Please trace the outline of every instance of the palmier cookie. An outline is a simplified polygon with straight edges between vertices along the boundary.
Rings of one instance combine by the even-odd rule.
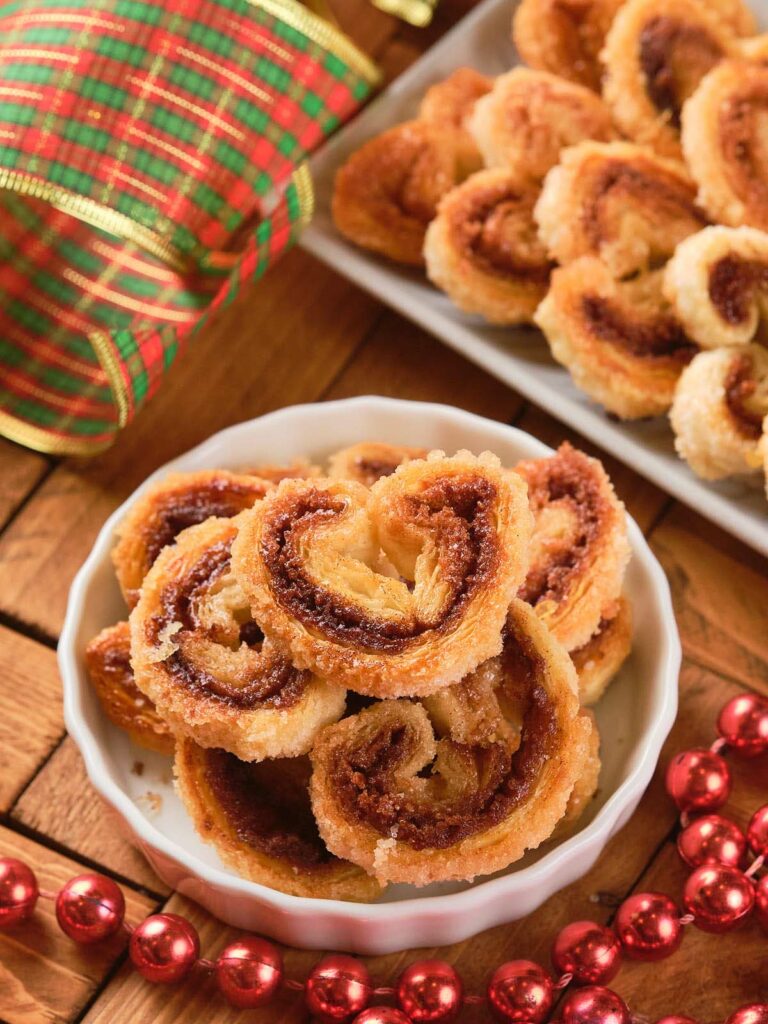
[[[131,739],[140,746],[164,754],[172,754],[174,749],[174,737],[168,725],[158,714],[153,704],[136,686],[131,664],[130,631],[128,622],[122,622],[101,631],[86,647],[85,660],[89,678],[104,711],[111,722],[128,733]]]
[[[318,729],[341,716],[345,705],[345,689],[298,668],[263,634],[249,614],[248,603],[231,568],[231,548],[242,516],[234,519],[211,519],[180,534],[175,544],[163,550],[144,582],[139,603],[131,614],[131,644],[136,682],[176,732],[191,737],[202,746],[222,748],[245,760],[306,754]]]
[[[330,480],[284,482],[263,506],[244,517],[233,551],[235,569],[264,632],[289,650],[293,663],[369,696],[425,695],[457,681],[499,650],[506,608],[525,576],[532,521],[522,480],[502,469],[497,458],[489,453],[476,457],[464,451],[450,458],[434,451],[424,460],[407,462],[368,489],[353,481]],[[387,562],[387,575],[382,568],[382,553]]]
[[[528,606],[515,600],[510,607],[504,634],[502,683],[522,710],[522,725],[518,737],[468,744],[437,734],[423,704],[402,700],[380,702],[322,731],[312,753],[311,799],[319,829],[329,849],[374,874],[381,883],[400,882],[423,885],[439,880],[467,880],[502,869],[547,839],[563,815],[577,779],[587,759],[591,724],[579,714],[574,669],[567,655]]]
[[[549,293],[536,312],[535,321],[545,335],[554,358],[568,369],[576,385],[611,413],[623,419],[633,419],[664,414],[671,405],[681,373],[698,351],[662,295],[661,271],[646,272],[628,281],[616,281],[604,263],[593,257],[585,257],[554,271]]]
[[[680,379],[670,415],[677,451],[688,463],[694,472],[705,479],[719,479],[730,476],[755,473],[761,466],[759,447],[763,433],[763,421],[768,412],[768,350],[755,344],[729,348],[721,348],[703,352],[696,356]]]
[[[707,217],[695,204],[696,190],[685,168],[676,162],[663,159],[643,147],[623,142],[603,143],[585,142],[563,152],[560,164],[549,172],[534,212],[541,237],[553,259],[564,265],[586,255],[599,256],[615,277],[620,278],[654,267],[671,256],[679,242],[707,225]]]
[[[201,747],[188,737],[179,739],[174,767],[178,791],[200,837],[214,846],[223,861],[241,877],[279,891],[303,897],[359,901],[373,900],[381,889],[376,881],[359,868],[330,854],[319,836],[309,801],[308,786],[310,771],[308,758],[274,759],[258,762],[243,762],[224,750]]]
[[[425,458],[429,449],[403,445],[393,445],[381,442],[361,442],[333,453],[329,459],[328,474],[330,478],[356,481],[369,488],[383,477],[391,475],[403,462]]]
[[[621,597],[602,612],[601,619],[597,629],[585,644],[570,652],[578,677],[580,701],[585,706],[596,704],[619,671],[630,653],[632,642],[632,622],[631,605],[625,597]]]
[[[552,265],[538,236],[532,214],[539,189],[518,179],[508,170],[497,168],[476,173],[444,197],[426,235],[424,251],[428,276],[462,310],[480,315],[492,323],[513,324],[530,321],[539,303],[546,293]]]
[[[476,143],[486,166],[507,168],[519,181],[540,184],[546,174],[559,160],[561,150],[587,139],[610,141],[616,137],[609,109],[598,95],[589,89],[546,72],[523,67],[517,67],[495,79],[492,90],[477,102],[468,121],[468,128]]]
[[[534,520],[530,568],[518,596],[530,604],[566,650],[573,651],[586,644],[599,627],[604,609],[619,598],[626,569],[631,554],[627,531],[626,513],[601,463],[564,442],[553,456],[520,462],[514,469],[526,482]]]
[[[356,245],[388,257],[395,262],[419,266],[423,265],[423,243],[427,226],[435,215],[440,199],[472,170],[464,165],[454,130],[419,120],[397,125],[372,139],[351,155],[336,174],[332,202],[332,214],[337,229]]]
[[[447,77],[428,88],[424,95],[418,111],[419,118],[442,129],[451,129],[456,135],[462,164],[468,172],[481,167],[481,157],[474,139],[467,129],[467,121],[473,110],[476,102],[492,88],[493,80],[469,67],[460,67]]]

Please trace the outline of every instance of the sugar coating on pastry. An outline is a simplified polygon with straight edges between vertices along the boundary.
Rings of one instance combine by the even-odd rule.
[[[517,67],[495,79],[492,90],[477,102],[468,121],[468,126],[487,167],[506,167],[522,181],[541,182],[548,171],[558,162],[561,150],[587,139],[608,141],[616,137],[610,110],[598,95],[590,89],[547,72],[523,67]]]
[[[421,120],[416,120],[397,125],[370,140],[350,156],[336,174],[332,202],[332,214],[337,229],[352,242],[402,264],[423,266],[422,250],[426,228],[435,215],[438,203],[445,194],[477,166],[465,167],[455,131]]]
[[[452,129],[457,135],[462,154],[462,162],[469,169],[473,170],[480,166],[481,158],[474,140],[467,129],[467,120],[474,108],[476,101],[488,93],[493,83],[492,79],[469,67],[460,67],[447,77],[428,88],[424,95],[418,110],[418,118],[442,128]]]
[[[518,735],[467,744],[437,733],[423,704],[404,700],[383,701],[324,730],[312,752],[311,799],[319,829],[329,849],[374,874],[380,882],[406,882],[421,886],[437,880],[467,880],[504,868],[547,839],[564,814],[570,795],[589,755],[591,722],[579,714],[574,669],[567,655],[528,606],[514,600],[505,626],[501,685],[522,715]]]
[[[682,140],[686,161],[697,184],[699,202],[713,220],[734,227],[747,225],[768,231],[768,148],[765,141],[765,110],[768,99],[768,66],[736,60],[723,62],[706,76],[682,111]]]
[[[568,801],[565,813],[554,831],[552,839],[562,841],[576,832],[580,820],[597,793],[602,765],[600,754],[600,735],[594,712],[583,707],[580,713],[590,724],[591,728],[588,741],[587,755]]]
[[[584,645],[570,652],[578,676],[580,700],[583,706],[589,706],[597,703],[619,671],[631,651],[632,639],[632,620],[631,605],[625,597],[621,597],[602,613],[598,628]]]
[[[679,242],[706,225],[707,217],[695,204],[696,188],[683,165],[660,157],[643,147],[624,142],[603,143],[586,141],[563,152],[560,163],[548,173],[534,212],[541,237],[553,259],[564,265],[584,255],[600,256],[615,277],[623,277],[659,264],[671,256]]]
[[[628,0],[618,12],[608,33],[602,59],[604,63],[603,96],[612,110],[615,122],[626,136],[642,144],[649,145],[665,156],[681,158],[680,135],[681,112],[685,102],[695,91],[702,78],[723,59],[738,54],[737,38],[732,27],[715,6],[695,0]]]
[[[749,227],[734,228],[713,225],[683,241],[665,268],[663,291],[689,337],[704,349],[746,344],[753,340],[765,315],[768,296],[768,233]]]
[[[228,519],[261,499],[273,485],[271,481],[249,474],[218,470],[201,471],[170,474],[150,487],[131,507],[118,528],[118,541],[112,553],[112,558],[123,595],[130,608],[137,603],[142,582],[161,550],[173,541],[180,531],[213,516]]]
[[[406,462],[368,489],[356,482],[327,479],[283,482],[261,509],[243,517],[233,552],[235,571],[266,634],[289,650],[293,663],[363,694],[378,697],[429,694],[458,680],[501,649],[501,630],[510,600],[525,577],[532,521],[522,480],[503,470],[496,455],[431,452],[425,460]]]
[[[275,484],[284,479],[313,477],[321,475],[321,468],[313,464],[306,458],[297,458],[288,463],[283,464],[277,463],[260,463],[245,470],[245,472]]]
[[[309,800],[308,787],[310,771],[308,758],[275,759],[259,762],[243,762],[224,750],[201,747],[189,738],[181,738],[178,743],[174,767],[177,789],[200,837],[213,845],[223,861],[242,877],[288,894],[313,898],[364,901],[374,900],[381,890],[376,881],[359,868],[330,854],[319,836]]]
[[[337,451],[329,457],[328,476],[335,479],[352,480],[369,487],[383,477],[391,475],[403,462],[425,458],[429,450],[414,446],[398,445],[370,441],[359,443]]]
[[[345,706],[345,689],[295,667],[279,649],[265,637],[251,617],[248,602],[231,567],[231,548],[243,514],[233,519],[212,519],[181,532],[175,544],[163,550],[145,579],[139,600],[130,617],[132,660],[137,686],[151,699],[176,732],[194,738],[201,746],[222,748],[245,760],[306,754],[319,728],[341,717]]]
[[[128,622],[121,622],[104,629],[88,643],[85,652],[85,661],[89,679],[109,720],[118,727],[126,731],[134,742],[146,748],[164,754],[172,754],[174,749],[174,737],[168,725],[158,714],[153,704],[136,686],[131,663],[130,630]]]
[[[589,641],[599,626],[604,610],[619,598],[627,565],[631,556],[625,509],[601,463],[564,442],[554,455],[542,459],[524,460],[514,470],[526,481],[534,522],[529,572],[518,596],[530,605],[566,650],[573,651]]]
[[[513,324],[530,321],[547,288],[552,265],[538,236],[532,213],[539,188],[519,179],[514,173],[502,168],[479,171],[447,194],[440,203],[437,215],[427,230],[424,251],[427,273],[431,281],[445,292],[461,310],[480,315],[492,323]]]
[[[549,72],[596,90],[600,89],[602,70],[599,58],[610,25],[624,0],[523,0],[516,8],[513,20],[513,41],[523,61],[533,68]]]
[[[686,335],[662,294],[661,271],[654,271],[626,281],[616,281],[602,261],[593,257],[584,257],[553,272],[550,290],[536,312],[535,321],[544,333],[554,358],[568,369],[577,387],[610,412],[624,420],[664,414],[671,405],[679,376],[699,349]]]
[[[730,476],[755,473],[761,466],[759,446],[763,432],[763,421],[768,412],[768,349],[753,344],[734,348],[721,348],[703,352],[696,356],[681,377],[670,413],[677,451],[697,474],[705,479],[719,479]]]

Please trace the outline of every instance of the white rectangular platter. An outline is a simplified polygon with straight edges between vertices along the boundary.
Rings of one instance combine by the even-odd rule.
[[[459,311],[421,275],[396,266],[353,247],[336,233],[329,210],[334,172],[347,156],[369,138],[389,127],[413,116],[426,88],[465,64],[492,76],[503,72],[519,62],[509,35],[515,3],[508,0],[485,0],[389,87],[355,121],[336,135],[311,161],[317,197],[317,210],[312,224],[303,236],[302,245],[310,252],[600,446],[692,508],[768,556],[768,508],[762,480],[748,483],[731,481],[714,484],[699,480],[676,455],[667,418],[624,424],[610,418],[575,388],[567,371],[553,361],[539,332],[531,328],[491,327]],[[763,28],[768,22],[768,0],[755,2]]]

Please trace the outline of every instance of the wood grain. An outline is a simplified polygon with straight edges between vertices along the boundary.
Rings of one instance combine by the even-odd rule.
[[[7,522],[41,478],[49,469],[51,464],[45,457],[0,438],[0,478],[3,482],[3,486],[0,490],[0,528]]]

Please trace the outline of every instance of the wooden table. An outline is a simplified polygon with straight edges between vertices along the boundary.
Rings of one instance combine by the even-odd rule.
[[[65,732],[54,651],[71,580],[107,514],[156,466],[228,425],[289,404],[372,393],[452,404],[530,431],[552,445],[565,438],[592,452],[584,439],[300,251],[293,251],[253,290],[227,309],[171,372],[163,390],[109,452],[89,461],[55,461],[0,441],[0,849],[33,864],[42,885],[51,890],[76,873],[95,868],[116,877],[127,894],[129,921],[162,907],[188,915],[199,929],[205,955],[213,955],[235,934],[192,903],[168,891],[115,827],[87,782],[79,754]],[[727,698],[751,686],[768,694],[768,565],[764,559],[608,456],[603,456],[620,495],[641,526],[670,577],[685,656],[680,683],[680,713],[662,761],[677,749],[711,742],[716,712]],[[128,968],[123,937],[82,951],[58,932],[50,902],[42,902],[33,922],[0,936],[0,1018],[12,1024],[54,1021],[122,1022],[235,1021],[237,1013],[223,1004],[209,978],[199,975],[177,988],[151,987]],[[556,929],[574,919],[610,920],[617,900],[634,890],[658,889],[678,896],[685,876],[674,847],[675,815],[657,774],[638,811],[585,878],[557,895],[530,917],[454,946],[429,951],[455,963],[471,991],[480,991],[490,969],[507,958],[530,957],[546,963]],[[719,1022],[737,1005],[768,995],[768,939],[751,923],[727,939],[689,929],[680,953],[660,965],[626,964],[614,985],[638,1014],[653,1020],[665,1013],[684,1012],[703,1022]],[[467,0],[445,0],[429,30],[411,30],[359,0],[333,0],[338,20],[391,76],[399,72],[467,10]],[[768,759],[735,765],[736,786],[728,811],[742,824],[768,797]],[[307,1019],[299,996],[288,992],[269,1009],[249,1015],[253,1021],[298,1022]],[[370,959],[369,967],[378,984],[387,984],[414,953]],[[317,954],[288,951],[289,975],[303,978]],[[467,1008],[461,1021],[489,1020],[484,1009]]]

